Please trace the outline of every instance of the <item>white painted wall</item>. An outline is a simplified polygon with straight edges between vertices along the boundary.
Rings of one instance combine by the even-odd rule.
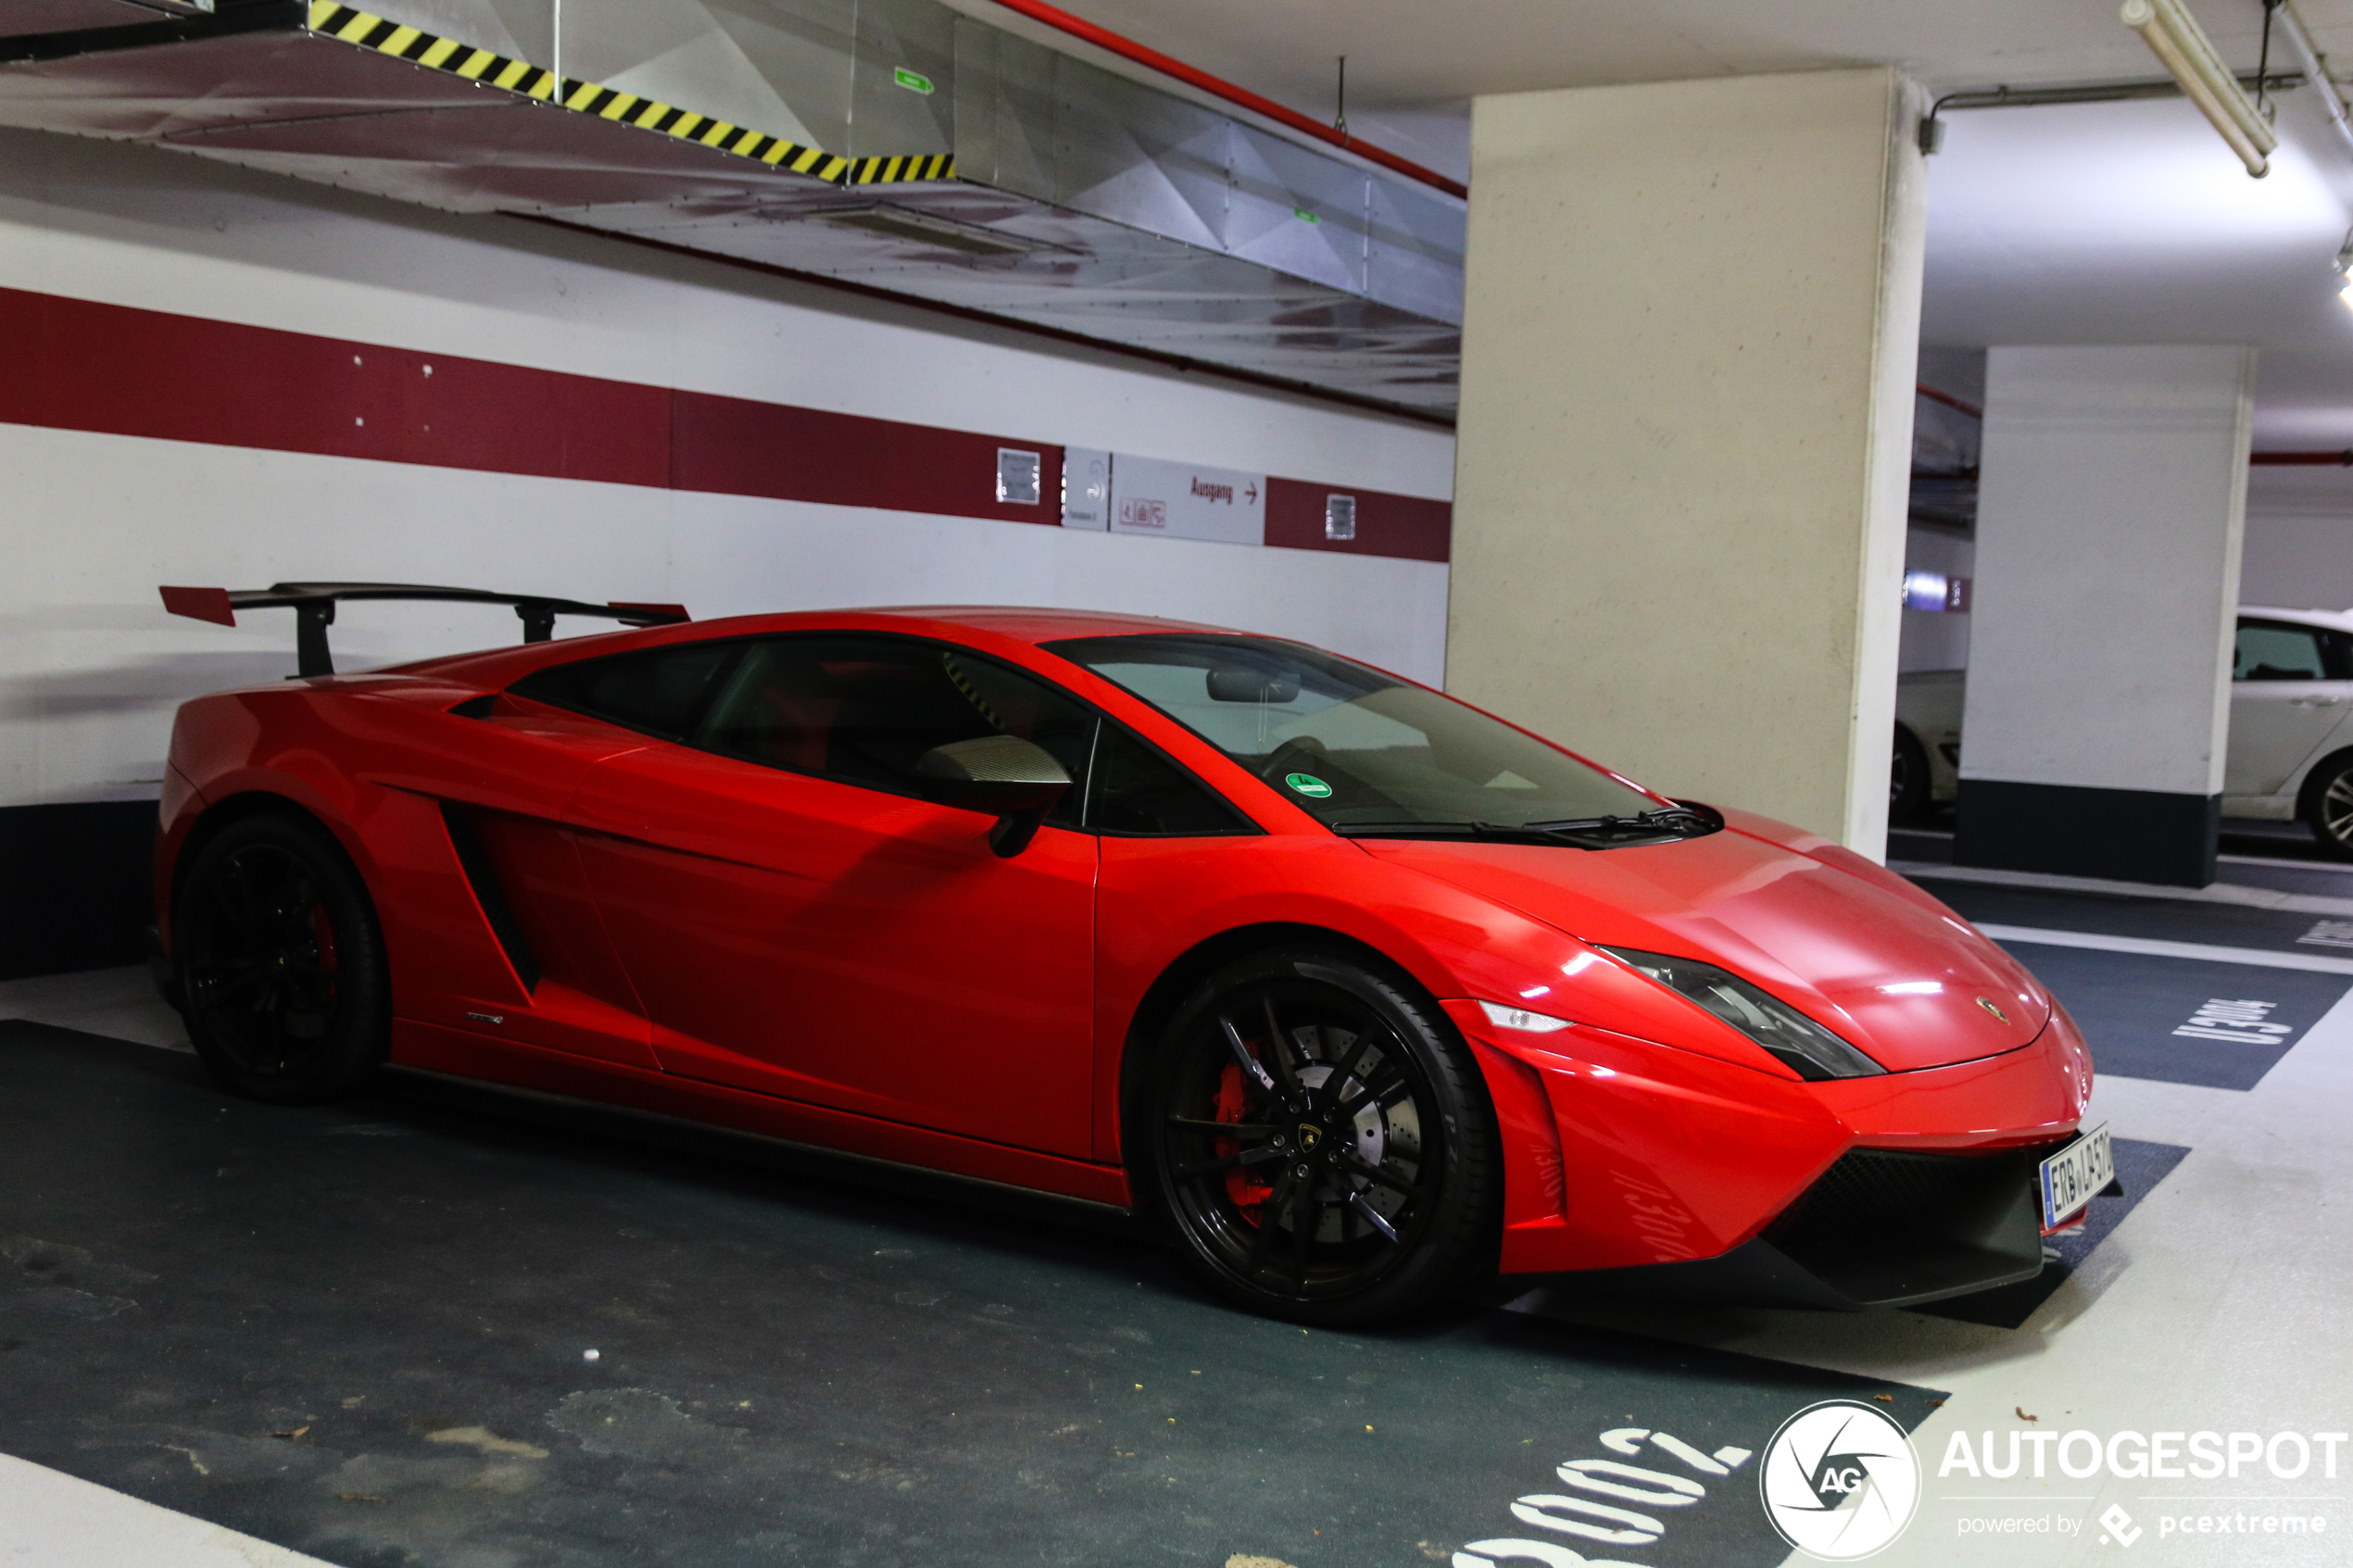
[[[1099,608],[1177,616],[1302,637],[1431,682],[1442,679],[1447,568],[1440,564],[1198,543],[302,456],[0,425],[0,806],[153,794],[173,706],[185,696],[290,671],[291,616],[260,611],[234,631],[165,617],[154,593],[160,582],[249,586],[304,577],[448,582],[579,596],[686,602],[698,616],[861,604],[981,602]],[[0,132],[0,286],[606,377],[1445,498],[1452,490],[1453,439],[1445,432],[1179,373],[816,287],[505,219],[453,217],[150,149]],[[517,622],[503,608],[346,607],[334,633],[345,669],[514,640]]]
[[[2231,345],[1994,348],[1990,351],[1962,778],[2210,796],[2221,789],[2233,613],[2237,600],[2255,352]]]
[[[2240,602],[2274,608],[2344,609],[2353,607],[2353,469],[2264,467],[2249,470]]]

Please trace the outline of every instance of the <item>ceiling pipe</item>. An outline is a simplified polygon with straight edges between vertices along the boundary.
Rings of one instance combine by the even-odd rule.
[[[1299,133],[1340,148],[1367,161],[1458,198],[1467,198],[1467,185],[1313,119],[1275,102],[1039,0],[993,0],[998,4],[1053,29],[1189,85]]]
[[[2280,22],[2307,79],[2320,94],[2333,125],[2349,150],[2353,150],[2353,123],[2349,123],[2346,105],[2292,0],[2278,0],[2270,7]]]
[[[1983,408],[1922,383],[1916,383],[1916,391],[1919,395],[1975,419],[1983,420]]]

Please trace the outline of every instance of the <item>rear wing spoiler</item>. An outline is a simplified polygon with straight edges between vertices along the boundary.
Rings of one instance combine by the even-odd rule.
[[[259,590],[228,590],[217,587],[161,586],[158,591],[168,612],[233,627],[239,608],[290,608],[296,609],[298,677],[334,673],[326,631],[335,618],[335,604],[345,600],[415,600],[511,605],[522,622],[524,644],[549,641],[558,614],[606,618],[634,628],[686,622],[692,619],[682,605],[614,602],[600,605],[552,596],[503,594],[459,587],[375,583],[281,583]]]

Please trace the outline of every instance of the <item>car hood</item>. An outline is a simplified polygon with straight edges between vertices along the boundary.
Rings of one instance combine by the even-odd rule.
[[[2031,1043],[2049,1020],[2049,996],[2017,961],[1933,899],[1857,858],[1854,871],[1834,863],[1835,847],[1807,854],[1735,828],[1694,839],[1648,847],[1591,851],[1563,846],[1359,839],[1365,852],[1497,901],[1588,943],[1662,953],[1715,963],[1758,985],[1839,1034],[1893,1072],[1939,1066],[1992,1056]]]

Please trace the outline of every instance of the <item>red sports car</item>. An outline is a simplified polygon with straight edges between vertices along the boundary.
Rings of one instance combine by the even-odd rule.
[[[1668,799],[1440,692],[1296,642],[1137,617],[1011,608],[856,610],[686,622],[683,610],[369,584],[284,584],[263,592],[165,589],[173,609],[221,621],[260,604],[300,612],[303,679],[195,699],[178,712],[161,813],[158,972],[210,1070],[241,1094],[294,1102],[346,1094],[384,1062],[636,1108],[1153,1216],[1209,1285],[1248,1307],[1312,1323],[1366,1323],[1479,1277],[1570,1274],[1629,1288],[1839,1307],[1924,1301],[2033,1275],[2042,1242],[2109,1178],[2104,1129],[2077,1137],[2093,1075],[2081,1035],[2032,975],[1919,888],[1819,836],[1733,810]],[[359,597],[484,597],[518,607],[525,646],[335,676],[325,641],[335,601]],[[549,642],[555,613],[607,614],[639,629]]]

